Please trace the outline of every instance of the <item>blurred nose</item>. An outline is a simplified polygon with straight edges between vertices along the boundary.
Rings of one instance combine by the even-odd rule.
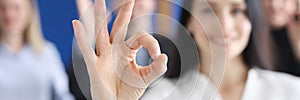
[[[230,14],[224,13],[220,14],[219,13],[218,17],[222,30],[225,37],[232,33],[232,30],[234,26],[234,23],[232,17],[231,18]]]
[[[284,1],[283,3],[284,0],[270,0],[270,4],[271,8],[273,11],[277,11],[281,9],[282,9],[282,7],[284,4],[283,5]]]

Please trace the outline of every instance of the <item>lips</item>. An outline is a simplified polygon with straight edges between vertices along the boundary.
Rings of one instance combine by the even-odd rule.
[[[9,25],[13,23],[12,22],[14,21],[10,20],[7,19],[3,21],[5,25]]]
[[[214,35],[209,37],[211,43],[216,45],[219,46],[229,46],[234,43],[237,39],[238,38],[232,35]]]

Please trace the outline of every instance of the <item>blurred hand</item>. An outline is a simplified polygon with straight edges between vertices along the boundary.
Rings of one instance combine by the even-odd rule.
[[[95,100],[117,100],[121,99],[128,100],[136,100],[141,97],[148,85],[156,79],[160,77],[167,69],[166,65],[167,63],[167,57],[165,54],[161,54],[158,42],[152,36],[147,33],[142,31],[134,35],[125,42],[125,37],[127,32],[127,28],[131,18],[132,12],[134,5],[134,0],[125,0],[126,2],[121,8],[115,22],[110,37],[107,28],[107,18],[106,11],[105,0],[95,0],[94,11],[94,31],[90,31],[88,27],[86,29],[82,21],[74,20],[73,23],[74,32],[80,49],[85,60],[90,78],[92,97]],[[149,52],[151,56],[154,60],[150,65],[143,67],[137,65],[135,61],[135,57],[137,52],[142,46],[146,48]],[[96,38],[96,54],[87,36],[88,32],[95,32]],[[84,9],[87,7],[82,7],[81,3],[77,5],[79,9]]]
[[[289,36],[292,42],[292,45],[295,52],[297,58],[300,60],[300,7],[298,7],[298,9],[295,15],[296,17],[294,17],[291,19],[289,24],[288,25]],[[296,18],[297,16],[299,18]],[[300,3],[300,0],[299,1]]]

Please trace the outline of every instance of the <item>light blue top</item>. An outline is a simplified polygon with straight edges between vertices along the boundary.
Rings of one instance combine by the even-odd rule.
[[[4,44],[0,44],[0,99],[3,100],[73,100],[74,98],[69,91],[68,84],[68,79],[63,67],[59,54],[56,49],[54,45],[48,42],[44,45],[44,51],[40,54],[35,53],[33,48],[29,45],[25,45],[23,49],[17,53],[13,53],[9,50],[8,46]]]

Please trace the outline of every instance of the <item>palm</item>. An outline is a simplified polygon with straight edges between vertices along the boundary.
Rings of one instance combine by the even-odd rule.
[[[94,28],[85,28],[90,26],[84,27],[80,21],[73,21],[73,24],[77,41],[86,63],[88,71],[90,78],[91,86],[91,90],[93,99],[138,99],[142,94],[147,86],[153,81],[163,74],[166,70],[166,65],[167,59],[166,55],[161,54],[157,41],[150,35],[145,32],[140,32],[136,34],[126,41],[125,42],[125,38],[127,31],[127,27],[129,23],[131,16],[134,3],[134,0],[130,0],[122,6],[120,10],[117,18],[113,27],[112,33],[109,37],[107,27],[106,13],[105,0],[96,0],[95,3],[94,10],[95,30],[88,30]],[[148,49],[151,56],[154,60],[149,66],[143,67],[138,66],[135,62],[135,58],[136,52],[143,46]],[[92,47],[86,37],[93,32],[96,36],[96,43],[97,53],[95,53]],[[79,8],[83,10],[82,5],[79,5]]]

